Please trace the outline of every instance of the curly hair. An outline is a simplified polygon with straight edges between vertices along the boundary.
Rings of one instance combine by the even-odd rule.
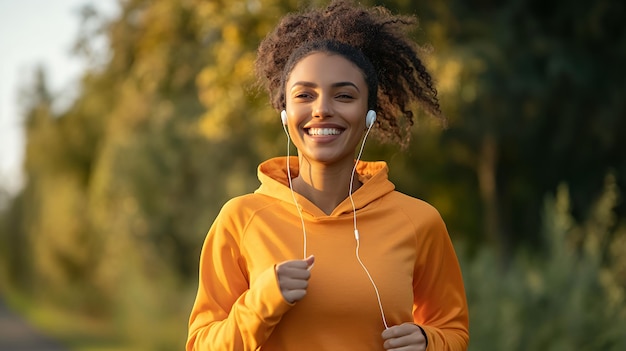
[[[414,115],[411,107],[415,102],[424,110],[431,115],[441,119],[445,124],[445,118],[440,109],[437,92],[432,79],[419,56],[423,49],[408,37],[408,31],[418,24],[414,16],[393,15],[386,8],[380,7],[365,8],[355,5],[351,0],[334,0],[324,9],[311,9],[298,13],[292,13],[285,16],[276,27],[259,45],[255,65],[258,82],[268,91],[272,105],[277,111],[285,108],[285,90],[284,85],[294,65],[308,53],[323,51],[336,53],[355,63],[364,73],[371,97],[368,104],[377,111],[375,134],[383,142],[395,142],[404,147],[410,142],[410,129],[414,123]],[[331,49],[326,44],[322,50],[316,42],[338,42],[354,48],[363,55],[368,63],[360,62],[356,55]],[[377,77],[368,77],[369,63],[373,69],[373,73]]]

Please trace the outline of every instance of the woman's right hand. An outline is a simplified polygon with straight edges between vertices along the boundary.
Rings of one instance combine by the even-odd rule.
[[[310,270],[314,263],[314,256],[310,256],[306,259],[302,260],[293,260],[282,262],[276,266],[276,272],[280,289],[283,296],[286,301],[292,304],[302,299],[306,294],[308,283],[310,276]]]

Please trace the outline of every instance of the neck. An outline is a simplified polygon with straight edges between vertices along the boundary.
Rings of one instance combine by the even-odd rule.
[[[336,207],[347,198],[350,190],[350,181],[354,165],[353,161],[349,160],[341,164],[328,165],[320,164],[312,164],[299,156],[299,175],[293,179],[293,183],[294,191],[305,197],[328,215],[331,214]],[[356,174],[355,174],[352,186],[352,192],[356,191],[361,185]]]

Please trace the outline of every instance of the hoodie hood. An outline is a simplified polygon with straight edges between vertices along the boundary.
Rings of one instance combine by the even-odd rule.
[[[395,185],[388,180],[388,167],[386,162],[380,161],[373,162],[359,161],[356,170],[359,180],[363,185],[352,194],[355,205],[357,211],[363,209],[368,205],[387,194],[395,190]],[[258,177],[261,185],[255,192],[289,203],[293,206],[294,202],[289,185],[287,169],[287,157],[276,157],[261,163],[258,168]],[[346,213],[352,215],[352,205],[348,196],[328,215],[303,196],[294,192],[295,197],[303,212],[314,217],[336,217]],[[297,156],[290,156],[291,177],[296,177],[299,173],[299,165]]]

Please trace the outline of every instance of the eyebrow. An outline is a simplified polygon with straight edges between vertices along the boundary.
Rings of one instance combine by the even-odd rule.
[[[337,82],[332,84],[331,87],[335,88],[340,87],[349,86],[353,87],[359,92],[360,92],[359,88],[354,83],[347,81],[343,81],[345,82]],[[313,88],[317,87],[317,84],[311,82],[303,81],[298,81],[293,84],[291,88],[294,89],[292,88],[299,85]]]

